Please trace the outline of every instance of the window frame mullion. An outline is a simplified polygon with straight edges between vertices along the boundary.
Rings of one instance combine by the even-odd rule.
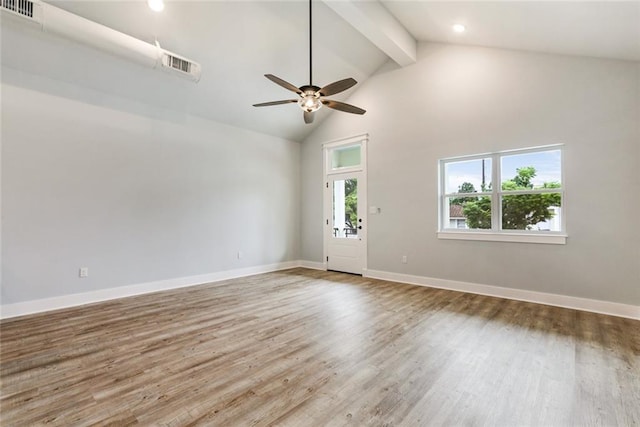
[[[492,232],[500,232],[501,230],[502,215],[501,190],[500,176],[501,170],[501,158],[500,154],[495,153],[491,155],[492,161],[492,179],[491,183],[492,187],[491,214]]]

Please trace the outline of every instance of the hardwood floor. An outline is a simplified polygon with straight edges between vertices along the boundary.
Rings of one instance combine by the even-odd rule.
[[[479,425],[502,426],[640,426],[640,321],[476,295],[400,284],[331,272],[294,269],[206,285],[128,298],[0,322],[1,378],[0,420],[3,426],[58,425],[193,425],[374,426]]]

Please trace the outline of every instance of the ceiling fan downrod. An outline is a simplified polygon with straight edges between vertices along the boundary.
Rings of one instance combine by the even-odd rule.
[[[312,0],[309,0],[309,86],[313,86],[312,79],[312,60],[313,54],[312,47],[313,49],[312,42]]]

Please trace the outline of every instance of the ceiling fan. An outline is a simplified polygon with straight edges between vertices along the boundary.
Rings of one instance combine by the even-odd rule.
[[[325,97],[339,93],[348,89],[357,84],[356,80],[352,78],[348,78],[331,83],[321,88],[312,84],[312,0],[309,0],[309,84],[298,87],[272,74],[265,74],[265,77],[282,87],[298,94],[299,98],[295,99],[267,102],[252,105],[256,107],[271,106],[292,103],[297,103],[302,109],[305,123],[309,124],[313,122],[314,117],[313,113],[324,105],[335,110],[356,114],[363,114],[367,111],[361,108],[342,102],[333,100],[325,99]]]

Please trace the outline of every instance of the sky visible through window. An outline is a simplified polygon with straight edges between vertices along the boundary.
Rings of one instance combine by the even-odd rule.
[[[533,166],[537,172],[532,181],[535,187],[541,186],[546,182],[561,182],[561,149],[501,156],[501,182],[513,179],[517,174],[517,169],[522,167]],[[472,183],[476,191],[481,191],[483,176],[483,158],[465,161],[445,163],[446,193],[455,193],[464,182]],[[487,187],[491,183],[492,165],[492,158],[488,157],[484,159],[484,177]]]

